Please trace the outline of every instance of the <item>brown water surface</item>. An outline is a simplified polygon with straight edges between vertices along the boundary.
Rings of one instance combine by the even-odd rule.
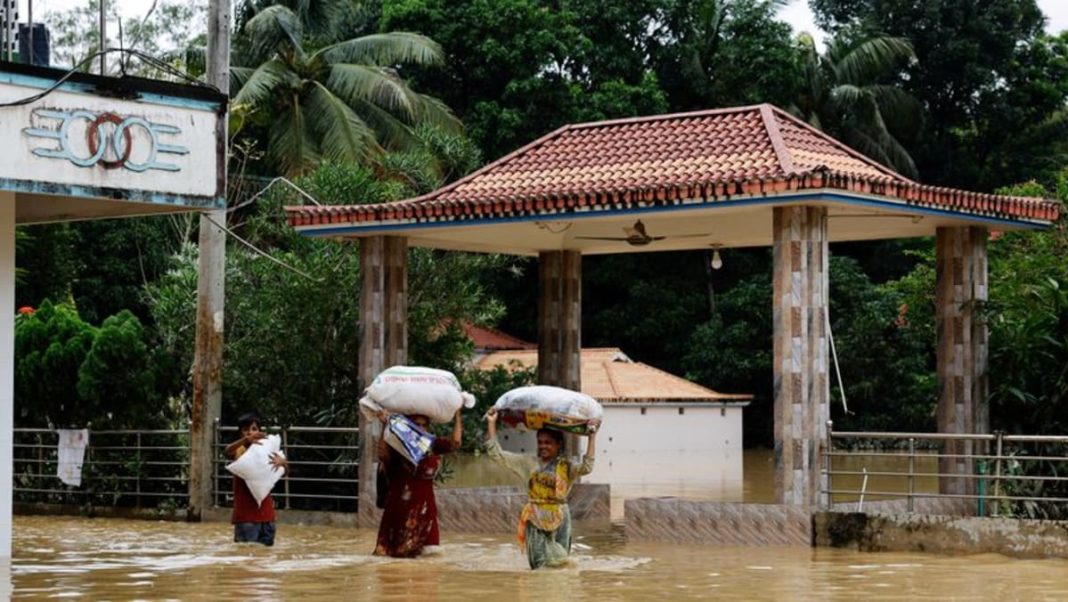
[[[1015,560],[996,555],[948,556],[891,553],[871,554],[807,548],[730,548],[627,542],[616,532],[578,532],[571,567],[530,572],[511,537],[444,534],[444,546],[435,555],[415,560],[380,559],[369,555],[374,535],[371,531],[324,527],[279,525],[278,544],[273,548],[228,542],[229,525],[40,517],[15,517],[14,563],[10,569],[15,599],[66,598],[89,600],[443,600],[657,600],[668,599],[784,600],[1068,600],[1068,560]]]

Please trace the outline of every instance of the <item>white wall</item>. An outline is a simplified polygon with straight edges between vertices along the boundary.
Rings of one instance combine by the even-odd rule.
[[[0,124],[0,136],[5,142],[0,148],[0,178],[81,186],[142,190],[162,193],[212,197],[217,193],[218,155],[216,136],[217,114],[206,108],[170,106],[145,102],[122,100],[59,90],[34,103],[6,108]],[[93,156],[88,145],[87,134],[90,123],[85,113],[69,121],[69,132],[59,132],[63,119],[45,116],[41,111],[56,111],[67,114],[77,110],[96,116],[105,113],[115,114],[118,119],[141,118],[149,122],[179,128],[178,133],[162,133],[157,136],[157,144],[184,147],[189,154],[158,153],[155,158],[157,162],[176,165],[177,171],[150,169],[140,172],[121,167],[106,170],[100,163],[81,168],[67,159],[43,157],[34,154],[34,149],[59,149],[64,142],[76,157],[86,159]],[[124,130],[130,134],[130,161],[140,165],[149,162],[153,142],[143,126],[137,125]],[[0,101],[10,101],[31,96],[42,90],[32,87],[0,82]],[[113,122],[97,125],[98,139],[107,142],[117,127]],[[62,140],[46,138],[30,133],[31,128],[54,131]],[[110,146],[102,159],[108,161],[118,160]]]
[[[15,194],[0,192],[0,565],[7,563],[11,559],[13,463],[13,386],[14,352],[14,298],[15,276],[14,270],[15,224]]]

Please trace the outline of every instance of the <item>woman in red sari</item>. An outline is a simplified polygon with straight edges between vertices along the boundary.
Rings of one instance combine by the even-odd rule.
[[[421,554],[425,546],[438,546],[440,541],[436,504],[433,485],[441,463],[441,454],[450,453],[459,448],[462,440],[462,420],[459,409],[455,416],[452,436],[449,440],[439,436],[434,441],[431,452],[415,467],[381,439],[378,446],[379,461],[385,466],[388,483],[388,489],[374,555],[402,558],[412,558]],[[407,417],[425,430],[430,426],[426,416],[412,415]],[[379,417],[385,423],[389,415],[384,411]]]

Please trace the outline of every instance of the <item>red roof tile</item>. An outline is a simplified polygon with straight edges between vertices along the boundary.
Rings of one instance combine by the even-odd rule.
[[[688,199],[710,202],[737,195],[770,195],[808,189],[830,189],[889,197],[911,205],[1011,220],[1056,221],[1061,210],[1058,202],[1041,199],[992,195],[921,185],[873,161],[773,106],[755,106],[571,125],[559,129],[453,183],[424,196],[392,203],[323,207],[286,207],[291,224],[296,227],[338,223],[396,221],[462,221],[468,219],[553,214],[591,207],[603,209],[676,204]]]
[[[464,331],[468,338],[473,342],[475,349],[494,351],[498,350],[537,349],[537,344],[525,341],[495,329],[477,326],[469,322],[464,322],[463,327]]]
[[[643,363],[633,361],[617,348],[583,348],[580,353],[581,388],[583,392],[602,402],[627,403],[683,402],[690,403],[744,403],[752,400],[754,396],[745,394],[725,394],[701,386]],[[497,366],[510,366],[515,362],[524,367],[535,367],[538,359],[536,350],[502,350],[487,355],[476,362],[479,369],[491,369]]]

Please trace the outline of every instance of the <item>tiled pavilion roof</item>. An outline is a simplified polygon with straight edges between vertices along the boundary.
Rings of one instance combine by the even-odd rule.
[[[875,162],[777,108],[767,104],[752,106],[565,126],[451,184],[426,195],[397,202],[344,206],[286,207],[290,222],[294,227],[346,224],[445,222],[558,214],[571,212],[649,207],[695,201],[709,203],[745,195],[774,195],[805,190],[827,189],[886,197],[906,205],[1005,220],[1047,223],[1057,220],[1061,207],[1058,202],[1042,199],[984,194],[919,184]]]
[[[645,403],[668,402],[703,403],[735,403],[746,405],[754,396],[746,394],[725,394],[704,387],[685,379],[640,362],[633,361],[617,348],[583,348],[580,353],[581,386],[582,392],[604,403]],[[480,369],[491,369],[497,366],[510,366],[514,361],[524,367],[537,366],[538,357],[536,348],[495,351],[479,359],[476,364]]]

